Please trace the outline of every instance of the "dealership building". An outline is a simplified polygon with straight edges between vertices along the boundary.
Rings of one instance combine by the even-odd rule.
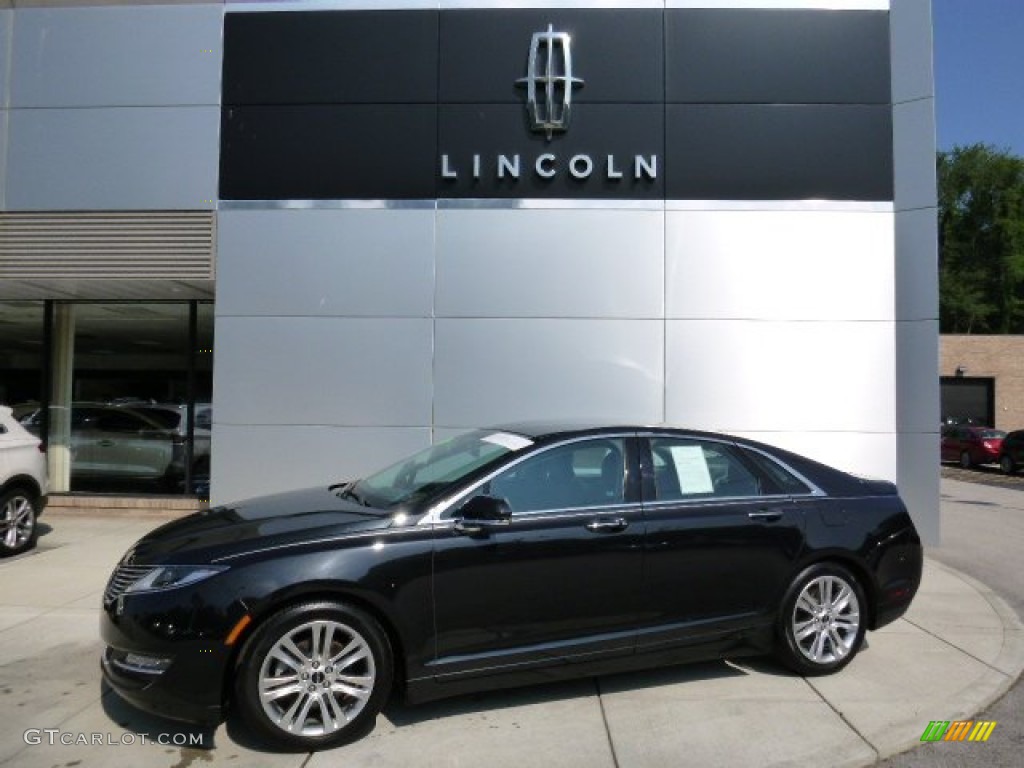
[[[98,490],[75,480],[73,404],[212,404],[210,422],[185,429],[186,439],[212,434],[210,491],[214,502],[355,476],[468,428],[511,421],[546,419],[680,425],[741,435],[788,448],[850,471],[895,480],[926,540],[938,541],[939,416],[935,156],[929,0],[677,0],[626,3],[433,0],[342,2],[15,2],[0,11],[0,400],[41,414],[57,491]]]

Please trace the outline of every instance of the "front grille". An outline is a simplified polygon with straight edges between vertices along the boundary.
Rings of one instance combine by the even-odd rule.
[[[105,590],[103,598],[104,605],[108,605],[122,595],[127,588],[154,570],[152,566],[119,565],[112,574]]]

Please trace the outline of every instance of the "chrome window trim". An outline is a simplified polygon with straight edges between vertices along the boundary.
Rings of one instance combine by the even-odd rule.
[[[219,201],[217,205],[218,210],[227,211],[268,210],[435,210],[437,201],[433,199],[293,199],[251,200],[229,199]]]
[[[644,504],[644,508],[655,510],[667,507],[676,507],[683,505],[690,507],[702,507],[711,508],[712,512],[716,506],[734,505],[740,503],[748,504],[754,502],[784,502],[798,497],[782,494],[750,496],[739,496],[719,497],[706,495],[700,496],[695,494],[687,497],[654,501]]]
[[[589,440],[612,439],[628,439],[636,436],[636,432],[613,432],[578,436],[561,440],[525,454],[493,471],[473,484],[454,495],[436,502],[418,522],[419,526],[434,525],[453,521],[441,518],[456,505],[498,475],[516,466],[529,458],[535,457],[555,448],[574,443]],[[564,508],[568,510],[586,510],[623,508],[627,504],[621,503],[617,505],[612,504],[605,506]],[[534,512],[520,512],[513,515],[534,515],[553,512],[560,512],[564,510],[538,510]]]
[[[546,510],[526,511],[514,513],[509,522],[510,527],[519,522],[543,520],[557,520],[565,518],[593,518],[594,516],[613,515],[619,512],[623,513],[641,511],[646,505],[640,501],[604,506],[572,507]],[[438,521],[435,526],[442,529],[450,528],[456,522],[456,518],[447,518]]]
[[[813,212],[894,213],[894,203],[882,201],[839,201],[824,199],[790,200],[696,200],[629,198],[439,198],[413,199],[274,199],[266,200],[222,199],[217,201],[216,209],[222,211],[298,210],[597,210],[649,211],[656,212]]]

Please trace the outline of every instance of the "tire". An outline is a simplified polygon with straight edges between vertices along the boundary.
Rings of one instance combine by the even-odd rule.
[[[962,468],[966,469],[970,469],[973,465],[969,452],[963,450],[960,455],[959,463]]]
[[[12,489],[0,495],[0,557],[15,555],[35,547],[37,536],[38,501],[35,496],[21,489]]]
[[[862,646],[866,627],[867,605],[862,587],[849,571],[838,564],[820,563],[808,567],[794,579],[784,597],[778,618],[777,629],[779,636],[776,652],[784,664],[802,676],[814,676],[833,673],[848,665]]]
[[[259,736],[276,745],[295,750],[319,750],[351,742],[370,731],[392,688],[394,661],[388,637],[374,618],[355,606],[334,602],[312,602],[289,607],[270,617],[252,635],[244,647],[236,679],[236,703],[243,718]]]
[[[1014,474],[1016,470],[1015,464],[1012,458],[1008,455],[1004,455],[1000,460],[1000,468],[1003,474],[1010,475]]]

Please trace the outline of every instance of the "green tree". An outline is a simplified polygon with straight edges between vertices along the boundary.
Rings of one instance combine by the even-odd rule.
[[[943,333],[990,333],[997,334],[1024,333],[1024,158],[981,144],[959,147],[937,155],[940,301],[940,328]]]

